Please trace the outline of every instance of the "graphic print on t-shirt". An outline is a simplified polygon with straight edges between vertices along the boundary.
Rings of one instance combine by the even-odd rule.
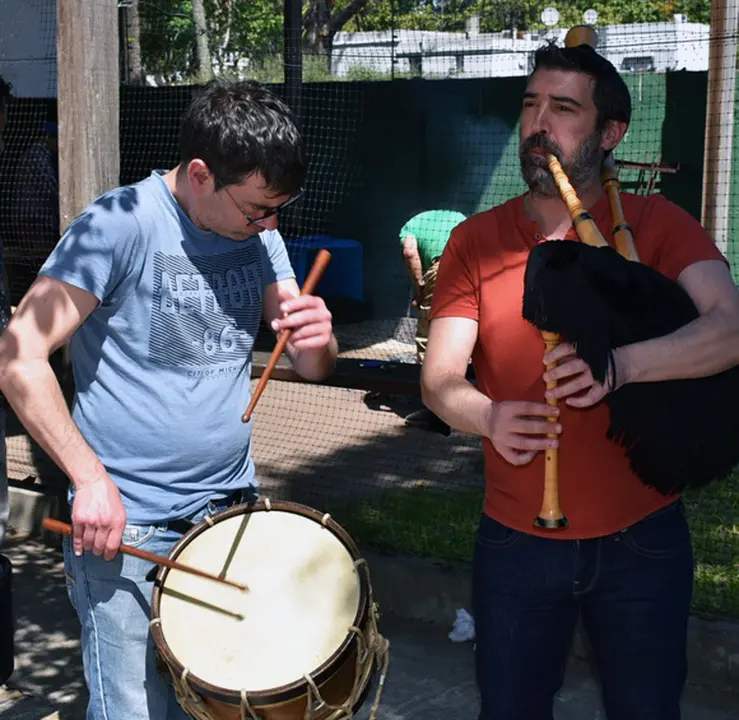
[[[159,251],[154,254],[154,275],[149,357],[153,363],[170,367],[197,366],[210,366],[244,359],[248,354],[259,326],[261,312],[263,279],[259,246],[251,245],[222,255],[190,257],[182,255],[167,255]]]

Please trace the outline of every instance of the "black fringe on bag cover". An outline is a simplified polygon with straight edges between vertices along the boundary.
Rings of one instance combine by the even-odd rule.
[[[684,288],[648,266],[625,259],[614,249],[592,247],[576,241],[547,241],[531,249],[524,280],[523,317],[540,330],[556,332],[575,347],[578,355],[590,368],[595,379],[602,383],[613,370],[613,351],[618,347],[672,333],[700,315]],[[607,437],[623,446],[633,471],[645,484],[668,496],[689,487],[697,487],[727,476],[739,463],[739,366],[718,374],[706,378],[628,384],[604,399],[610,409],[610,424]]]

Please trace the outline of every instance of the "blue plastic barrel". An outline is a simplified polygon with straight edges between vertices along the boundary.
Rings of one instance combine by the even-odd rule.
[[[285,241],[291,263],[295,272],[298,285],[302,286],[318,251],[322,249],[328,250],[332,257],[316,290],[316,294],[325,297],[339,297],[352,298],[360,301],[364,301],[363,274],[363,246],[358,240],[338,238],[327,235],[313,235]]]

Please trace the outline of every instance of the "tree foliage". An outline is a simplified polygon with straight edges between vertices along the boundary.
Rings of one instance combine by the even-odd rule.
[[[467,18],[473,15],[479,16],[481,32],[497,32],[513,28],[522,31],[544,28],[540,15],[546,7],[555,7],[560,13],[559,27],[568,27],[582,23],[584,11],[592,8],[598,12],[599,25],[665,21],[680,13],[687,15],[689,21],[708,23],[710,18],[710,0],[391,0],[376,0],[367,4],[344,29],[349,31],[387,30],[393,28],[444,31],[464,31]],[[344,0],[338,0],[337,7]]]
[[[668,21],[677,13],[685,14],[690,22],[708,23],[710,19],[710,0],[303,0],[303,42],[307,52],[330,53],[332,39],[337,31],[377,31],[394,29],[409,29],[433,31],[464,31],[469,17],[478,15],[482,32],[497,32],[514,28],[519,32],[543,28],[540,12],[548,6],[555,6],[560,14],[559,27],[568,27],[582,22],[584,11],[591,8],[598,11],[598,25]],[[205,12],[208,50],[217,71],[223,74],[243,70],[245,62],[258,68],[283,51],[283,0],[200,0]],[[165,83],[203,76],[198,63],[197,40],[204,37],[197,32],[192,0],[138,0],[142,65],[146,74],[161,78]]]

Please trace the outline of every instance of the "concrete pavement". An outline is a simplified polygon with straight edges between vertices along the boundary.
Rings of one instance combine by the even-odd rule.
[[[16,670],[6,690],[0,692],[0,716],[5,720],[85,720],[86,693],[79,654],[78,624],[66,596],[60,551],[34,540],[10,541],[4,552],[14,562],[14,596],[17,620]],[[385,607],[380,630],[391,642],[390,669],[376,720],[475,720],[478,712],[477,692],[474,684],[472,647],[470,643],[456,644],[447,639],[453,617],[448,626],[395,617]],[[556,720],[606,720],[599,702],[598,689],[585,663],[575,660],[569,666],[565,685],[556,699]],[[739,720],[739,695],[689,685],[683,704],[683,720]],[[371,706],[367,702],[356,720],[368,720]]]

